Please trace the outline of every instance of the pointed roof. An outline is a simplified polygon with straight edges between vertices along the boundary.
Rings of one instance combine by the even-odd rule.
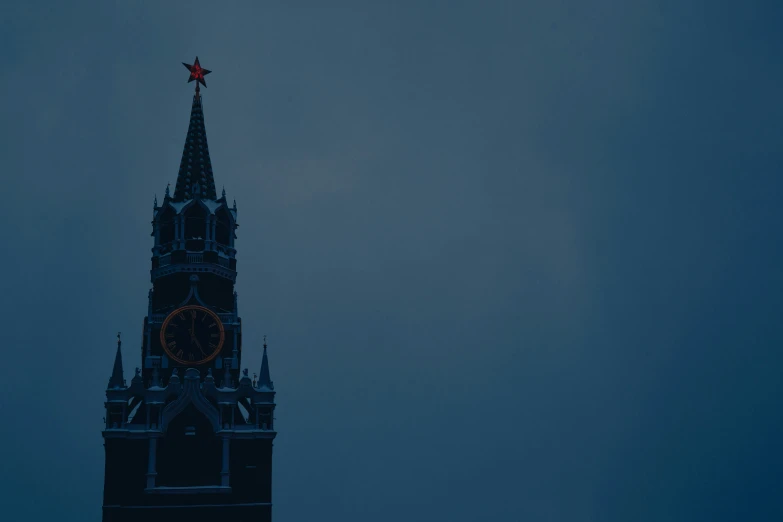
[[[269,367],[267,352],[267,347],[266,340],[264,340],[263,351],[262,363],[257,385],[258,385],[258,388],[267,387],[269,390],[274,389],[272,380],[271,382]]]
[[[121,346],[120,333],[117,334],[117,349],[112,374],[109,380],[108,388],[125,388],[124,381],[121,350]]]
[[[201,198],[216,200],[216,190],[208,148],[201,97],[198,91],[193,98],[190,120],[174,193],[172,201],[179,202],[194,198],[194,184]]]

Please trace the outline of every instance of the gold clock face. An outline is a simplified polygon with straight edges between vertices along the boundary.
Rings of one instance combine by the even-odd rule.
[[[217,357],[222,348],[225,336],[224,328],[217,314],[204,307],[195,305],[188,305],[173,311],[165,319],[160,332],[161,344],[169,357],[173,360],[184,365],[199,365],[204,364]]]

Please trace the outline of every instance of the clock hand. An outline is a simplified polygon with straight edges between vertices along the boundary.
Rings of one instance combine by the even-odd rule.
[[[203,354],[206,356],[207,355],[204,351],[198,340],[194,336],[193,341],[202,353]]]

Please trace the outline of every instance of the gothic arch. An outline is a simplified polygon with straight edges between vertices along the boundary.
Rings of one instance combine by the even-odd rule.
[[[208,419],[191,402],[185,408],[167,427],[166,436],[160,439],[157,455],[157,486],[182,487],[216,486],[221,484],[222,452],[222,442],[217,433],[214,432]]]
[[[206,219],[209,214],[209,210],[201,204],[195,206],[195,204],[183,210],[185,221],[185,239],[188,240],[199,238],[204,239],[207,237]]]
[[[165,432],[172,420],[184,411],[188,405],[192,404],[195,408],[207,418],[214,431],[218,431],[220,427],[219,411],[207,400],[201,392],[199,384],[199,371],[191,368],[186,371],[184,389],[177,399],[166,406],[163,410],[161,428]]]
[[[175,237],[175,227],[176,211],[171,207],[166,204],[157,216],[158,236],[158,245],[164,245],[173,241]]]
[[[190,211],[195,207],[201,208],[207,215],[212,213],[209,206],[201,199],[193,199],[184,203],[184,204],[178,211],[179,214],[185,214]]]
[[[231,240],[230,240],[233,228],[233,220],[230,214],[224,205],[216,210],[216,235],[215,240],[220,244],[227,246],[231,246]]]

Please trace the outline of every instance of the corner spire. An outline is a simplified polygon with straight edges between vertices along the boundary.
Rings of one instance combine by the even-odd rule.
[[[262,361],[261,368],[257,384],[259,389],[265,387],[271,390],[274,390],[273,382],[271,381],[268,361],[267,350],[266,336],[264,336],[264,340]]]
[[[122,361],[120,332],[117,333],[117,349],[112,374],[109,380],[108,388],[125,388],[124,382]]]
[[[206,85],[202,76],[211,72],[201,68],[197,58],[193,66],[185,65],[191,72],[189,81],[197,80],[197,89],[193,98],[190,120],[174,193],[173,201],[178,202],[190,199],[196,194],[205,199],[217,200],[216,192],[210,157],[208,149],[201,96],[198,87],[199,83]]]

